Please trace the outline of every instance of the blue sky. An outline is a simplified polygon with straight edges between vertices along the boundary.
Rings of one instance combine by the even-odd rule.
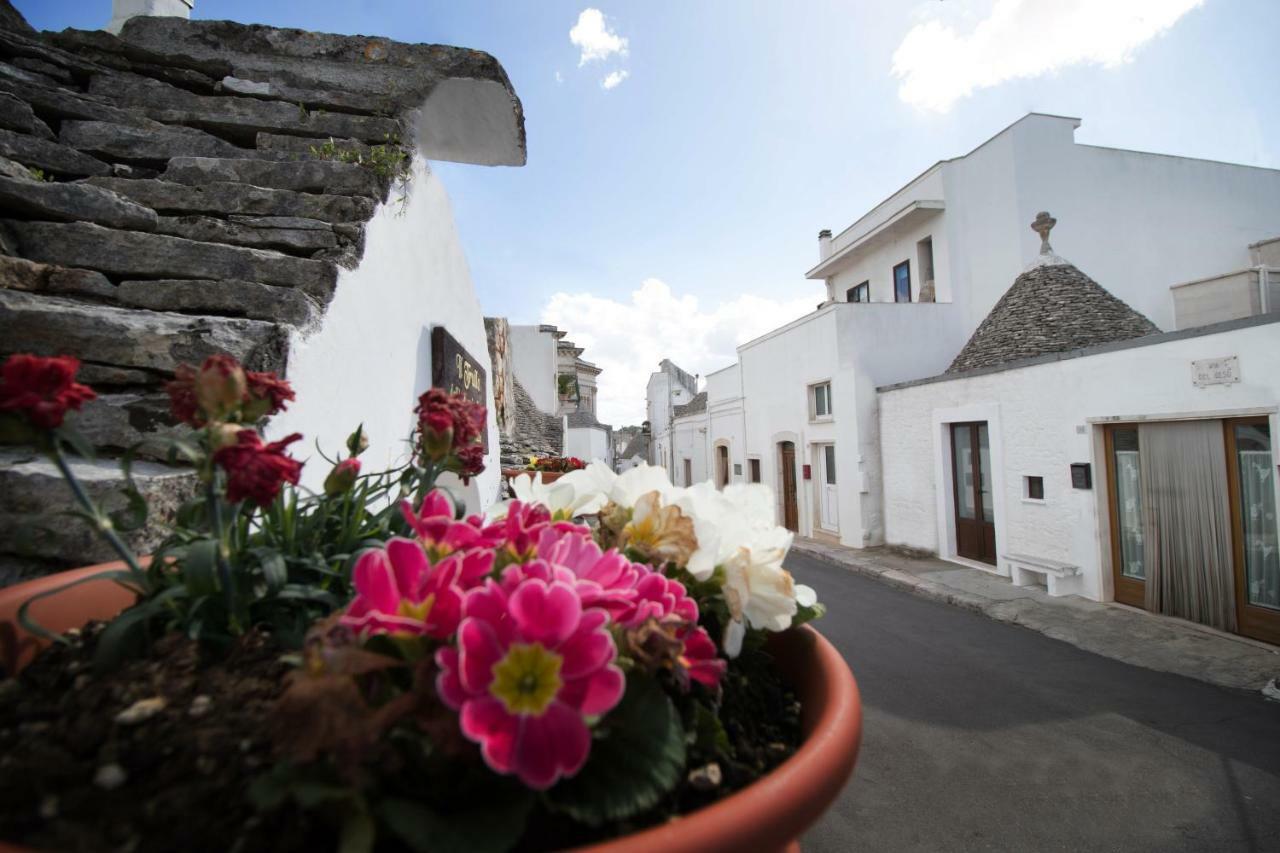
[[[816,257],[816,232],[825,226],[838,230],[937,160],[963,153],[1030,110],[1081,116],[1080,142],[1280,167],[1280,48],[1280,3],[1273,0],[979,0],[780,2],[428,2],[406,0],[197,0],[194,16],[461,45],[490,51],[504,63],[527,115],[529,164],[517,169],[440,164],[484,310],[522,322],[555,321],[601,365],[601,418],[620,424],[639,420],[646,374],[668,354],[692,372],[705,373],[731,362],[735,344],[794,317],[817,303],[820,289],[802,277]],[[36,28],[101,27],[109,15],[110,0],[14,0]],[[575,45],[569,35],[585,9],[598,9],[604,23]],[[627,77],[609,90],[601,82],[614,71]],[[607,54],[581,63],[585,44]]]

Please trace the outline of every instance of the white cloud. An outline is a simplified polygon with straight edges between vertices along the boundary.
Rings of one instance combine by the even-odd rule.
[[[616,70],[609,73],[606,77],[602,79],[601,84],[602,88],[606,90],[611,90],[620,84],[629,77],[629,72],[625,70]]]
[[[557,84],[560,84],[564,82],[564,78],[560,70],[556,70],[554,74],[554,78]]]
[[[553,324],[567,332],[567,339],[584,348],[583,358],[604,368],[599,380],[598,417],[615,426],[638,424],[644,419],[646,382],[662,358],[669,358],[688,372],[704,375],[736,361],[736,346],[812,311],[822,299],[821,287],[809,294],[784,302],[746,294],[703,311],[694,295],[677,296],[666,283],[651,277],[632,293],[629,303],[582,293],[553,295],[541,314],[541,322]]]
[[[1203,0],[994,0],[987,15],[964,32],[938,18],[951,12],[934,3],[926,21],[916,24],[906,35],[892,57],[892,73],[902,81],[898,91],[901,100],[918,107],[945,113],[954,103],[978,90],[1015,79],[1035,77],[1074,65],[1088,63],[1111,67],[1130,61],[1135,51],[1143,44],[1167,30],[1189,11],[1203,4]]]
[[[603,60],[614,54],[626,57],[628,50],[628,39],[609,29],[600,10],[588,7],[581,12],[576,23],[569,31],[569,37],[572,44],[581,49],[579,67],[590,61]]]

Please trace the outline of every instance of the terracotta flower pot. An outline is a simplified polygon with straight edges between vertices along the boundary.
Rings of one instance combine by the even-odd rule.
[[[698,811],[655,828],[578,850],[594,853],[730,853],[747,850],[769,853],[799,850],[798,839],[830,806],[852,774],[861,738],[862,708],[856,681],[840,653],[816,631],[807,626],[772,636],[770,648],[802,704],[801,724],[805,739],[798,751],[774,771],[742,791]],[[33,618],[49,631],[62,632],[96,619],[109,619],[134,602],[135,595],[110,580],[87,582],[39,601],[30,608]],[[33,595],[106,571],[122,568],[122,564],[112,563],[79,569],[0,589],[0,660],[11,674],[29,662],[47,642],[25,632],[17,622],[18,607]],[[23,850],[0,841],[0,853]]]

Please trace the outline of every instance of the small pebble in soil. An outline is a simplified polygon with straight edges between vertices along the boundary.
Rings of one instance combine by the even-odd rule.
[[[202,694],[195,697],[190,705],[188,712],[191,717],[198,718],[207,713],[210,709],[212,702],[211,697]]]
[[[722,771],[718,764],[713,762],[688,772],[688,782],[695,790],[704,791],[716,790],[722,783]]]
[[[100,766],[94,776],[94,784],[98,787],[105,790],[114,790],[122,786],[128,778],[124,769],[119,764],[113,763]]]
[[[163,697],[157,696],[138,700],[115,716],[114,720],[117,724],[126,725],[134,725],[146,721],[164,709],[167,703]]]
[[[57,817],[59,808],[59,801],[57,796],[51,794],[43,797],[40,803],[39,810],[40,817],[45,820],[51,820]]]

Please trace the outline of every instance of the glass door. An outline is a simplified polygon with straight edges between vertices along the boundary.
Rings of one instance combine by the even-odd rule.
[[[1140,483],[1139,444],[1137,425],[1108,426],[1105,430],[1108,477],[1108,488],[1111,511],[1112,566],[1116,601],[1138,607],[1145,607],[1145,580],[1142,502]]]
[[[1229,420],[1224,423],[1228,463],[1228,474],[1234,537],[1237,620],[1240,633],[1273,643],[1280,643],[1280,543],[1278,539],[1275,489],[1276,470],[1268,419],[1264,416]]]
[[[983,423],[951,424],[952,454],[952,479],[955,513],[957,555],[993,565],[997,564],[988,426]]]

